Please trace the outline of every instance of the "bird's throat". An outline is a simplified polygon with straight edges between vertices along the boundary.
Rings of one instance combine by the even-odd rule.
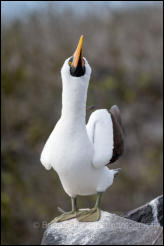
[[[82,89],[77,87],[73,88],[68,86],[63,86],[62,99],[62,119],[64,119],[66,121],[71,123],[72,124],[84,125],[85,127],[86,121],[86,107],[87,91],[87,87],[86,89],[84,88]]]

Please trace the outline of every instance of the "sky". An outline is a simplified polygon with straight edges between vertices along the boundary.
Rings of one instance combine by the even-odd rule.
[[[112,8],[118,8],[131,7],[143,5],[162,5],[162,1],[1,1],[1,7],[2,19],[12,20],[13,18],[18,17],[23,17],[27,14],[26,13],[30,12],[34,10],[43,9],[49,3],[56,2],[60,7],[71,6],[80,5],[81,9],[81,11],[85,11],[88,5],[94,4],[95,5],[103,5],[107,4],[108,5]]]

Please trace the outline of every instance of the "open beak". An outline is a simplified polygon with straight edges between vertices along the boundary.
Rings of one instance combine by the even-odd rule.
[[[79,77],[83,75],[84,75],[85,71],[85,66],[82,53],[83,41],[84,37],[85,36],[81,35],[78,45],[73,55],[73,58],[71,63],[70,64],[70,68],[71,66],[70,71],[72,76]]]

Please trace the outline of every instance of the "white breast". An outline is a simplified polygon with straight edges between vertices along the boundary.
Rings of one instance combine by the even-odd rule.
[[[85,195],[92,194],[96,193],[96,188],[98,179],[100,175],[99,171],[95,169],[92,165],[93,151],[93,147],[90,142],[85,128],[77,128],[71,129],[68,124],[66,124],[60,119],[55,128],[48,139],[41,155],[41,161],[45,167],[44,163],[49,163],[49,166],[53,167],[58,174],[64,189],[69,195]]]

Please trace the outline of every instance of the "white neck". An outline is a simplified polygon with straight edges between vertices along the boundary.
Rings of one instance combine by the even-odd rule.
[[[85,73],[83,76],[79,77],[75,77],[70,75],[69,57],[66,61],[65,61],[61,70],[62,82],[63,87],[62,98],[62,109],[61,118],[68,126],[68,124],[73,127],[84,126],[85,128],[86,122],[86,108],[87,92],[91,73],[91,69],[86,59],[83,56],[83,58],[85,62]]]
[[[86,115],[86,104],[87,96],[88,82],[87,84],[84,78],[76,77],[74,77],[70,76],[70,81],[63,79],[63,83],[62,102],[62,119],[66,120],[67,122],[71,122],[71,124],[85,125],[86,123],[85,119]]]

